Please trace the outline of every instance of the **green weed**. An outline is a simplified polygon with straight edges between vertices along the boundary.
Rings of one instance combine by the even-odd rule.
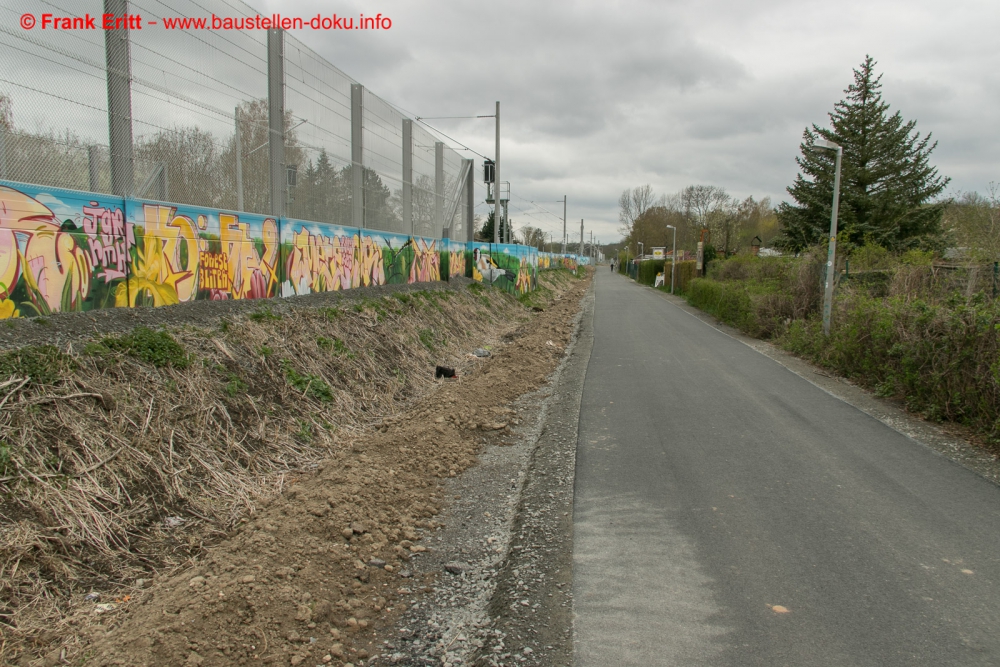
[[[188,368],[191,360],[181,345],[165,330],[154,331],[146,327],[139,327],[130,333],[115,337],[110,336],[102,339],[101,344],[110,350],[131,356],[159,368],[170,366],[179,369]]]
[[[229,397],[234,398],[238,395],[246,392],[250,387],[238,376],[234,374],[229,374],[227,383],[225,386],[225,391]]]
[[[0,355],[0,378],[5,379],[12,377],[29,378],[30,382],[41,385],[55,384],[64,373],[74,368],[75,364],[71,358],[52,346],[29,346]]]
[[[0,475],[6,476],[12,472],[14,466],[11,455],[11,449],[9,444],[5,441],[0,441]]]
[[[273,312],[269,306],[248,315],[251,320],[256,322],[277,321],[282,319],[281,315]]]
[[[331,389],[319,376],[312,374],[301,374],[293,368],[290,360],[286,359],[282,361],[282,367],[286,378],[293,387],[305,395],[313,398],[322,402],[332,402],[334,398]]]
[[[424,345],[429,351],[434,352],[435,350],[435,337],[432,329],[423,329],[418,332],[418,338],[422,345]]]

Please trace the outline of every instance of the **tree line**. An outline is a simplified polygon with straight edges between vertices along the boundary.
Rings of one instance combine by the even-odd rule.
[[[707,230],[709,242],[717,253],[726,256],[748,250],[757,237],[763,245],[769,244],[779,231],[776,212],[768,197],[757,200],[750,196],[742,200],[732,196],[724,188],[711,185],[690,185],[675,193],[656,195],[650,184],[624,190],[619,199],[619,214],[620,230],[625,238],[624,243],[636,252],[640,242],[646,252],[655,247],[673,248],[673,231],[666,226],[671,225],[676,228],[678,250],[694,251],[702,235],[702,230]]]
[[[708,230],[715,251],[724,255],[747,251],[753,238],[786,252],[797,253],[827,243],[832,209],[836,152],[820,146],[823,139],[843,147],[837,241],[845,251],[866,246],[893,252],[918,250],[949,254],[975,261],[999,261],[1000,257],[1000,192],[994,184],[986,196],[971,191],[948,197],[945,193],[950,181],[931,164],[931,156],[938,143],[916,130],[916,121],[907,121],[882,98],[881,74],[876,74],[876,60],[867,55],[844,92],[845,96],[829,114],[829,128],[813,124],[804,130],[797,163],[800,171],[787,190],[791,200],[773,207],[768,199],[734,199],[721,186],[692,184],[675,194],[655,196],[650,184],[624,190],[619,200],[619,216],[624,242],[636,250],[638,241],[649,247],[670,245],[669,223],[677,228],[678,249],[693,250],[703,230]]]

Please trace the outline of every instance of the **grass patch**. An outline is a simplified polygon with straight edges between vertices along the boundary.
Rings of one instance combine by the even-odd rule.
[[[30,382],[41,385],[55,384],[65,372],[72,369],[75,365],[72,359],[52,346],[46,345],[26,347],[0,355],[0,378],[5,379],[12,377],[29,378]]]
[[[246,393],[249,388],[248,384],[235,374],[229,374],[228,381],[225,386],[226,393],[230,398],[234,398],[238,395]]]
[[[293,368],[290,360],[286,359],[282,361],[282,368],[290,385],[307,396],[323,402],[332,402],[334,398],[331,389],[319,376],[312,374],[301,374]]]
[[[418,332],[418,338],[421,344],[431,352],[435,352],[435,337],[432,329],[423,329]]]
[[[115,337],[106,337],[101,340],[101,345],[112,351],[122,353],[150,364],[158,368],[169,366],[179,369],[187,368],[190,364],[190,358],[180,344],[166,330],[159,330],[155,331],[146,327],[139,327],[128,334]]]
[[[277,321],[282,319],[281,315],[273,312],[270,307],[266,307],[261,310],[249,314],[248,316],[252,321],[257,322]]]

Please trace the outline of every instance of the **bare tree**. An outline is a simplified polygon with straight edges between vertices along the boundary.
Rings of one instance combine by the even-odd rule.
[[[974,261],[1000,261],[1000,184],[990,182],[988,194],[984,196],[976,192],[965,192],[946,210],[945,226],[950,231],[959,247],[964,249],[966,255]]]
[[[522,239],[522,243],[527,246],[538,247],[545,243],[545,232],[538,228],[530,226],[525,226],[520,231],[520,235]]]
[[[633,226],[636,220],[654,204],[655,199],[651,185],[647,184],[624,190],[619,199],[619,218],[621,225],[620,232],[627,237],[631,235]]]

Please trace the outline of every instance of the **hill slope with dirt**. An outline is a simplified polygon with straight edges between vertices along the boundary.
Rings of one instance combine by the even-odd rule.
[[[166,331],[141,328],[85,339],[79,332],[56,346],[19,348],[0,356],[0,369],[12,380],[0,390],[0,436],[5,444],[0,555],[3,578],[4,659],[21,664],[315,664],[365,661],[379,632],[427,582],[408,576],[408,560],[425,549],[419,541],[445,503],[438,482],[470,467],[487,442],[503,438],[517,418],[505,405],[539,385],[558,361],[571,331],[570,321],[588,282],[550,271],[546,288],[530,297],[545,308],[536,313],[506,295],[473,285],[302,303],[267,303],[205,323],[186,323]],[[458,369],[457,379],[433,380],[438,363]],[[484,360],[468,352],[492,346],[492,356]]]

